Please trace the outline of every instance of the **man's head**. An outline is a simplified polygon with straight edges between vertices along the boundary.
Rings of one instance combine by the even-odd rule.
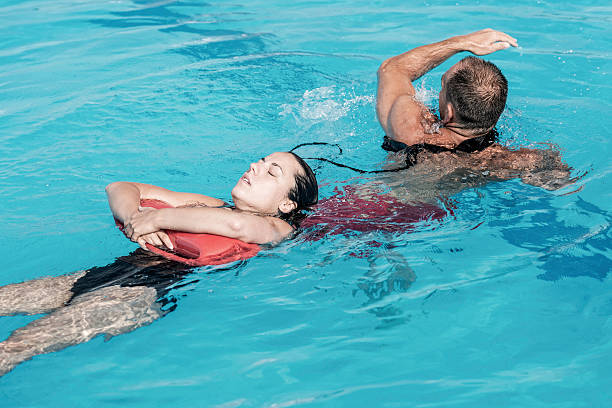
[[[484,60],[471,56],[463,59],[448,70],[442,77],[442,86],[439,103],[440,115],[444,124],[453,122],[476,133],[484,132],[493,128],[504,109],[508,90],[507,80],[496,65]]]

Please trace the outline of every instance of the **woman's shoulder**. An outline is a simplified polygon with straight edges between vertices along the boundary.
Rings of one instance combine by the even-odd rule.
[[[297,229],[296,225],[295,225],[289,220],[282,219],[278,217],[270,216],[278,232],[280,237],[279,241],[283,240],[292,236]]]
[[[218,200],[217,202],[210,202],[206,203],[201,201],[193,200],[195,201],[188,202],[182,205],[178,206],[178,208],[199,208],[203,207],[212,208],[221,208],[229,210],[233,210],[236,208],[232,205],[222,200]]]
[[[165,188],[153,185],[140,183],[130,183],[139,189],[141,199],[153,199],[163,201],[174,207],[180,207],[188,205],[195,204],[211,207],[216,207],[226,204],[223,200],[197,193],[183,192],[175,191]]]

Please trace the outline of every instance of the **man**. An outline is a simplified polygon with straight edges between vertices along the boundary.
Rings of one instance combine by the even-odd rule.
[[[450,68],[442,77],[442,86],[439,97],[440,121],[424,107],[415,97],[415,89],[411,83],[458,52],[469,51],[477,55],[484,55],[513,46],[518,46],[517,40],[504,33],[487,29],[467,35],[454,37],[438,43],[422,46],[397,56],[387,59],[379,68],[378,75],[377,116],[383,128],[390,139],[410,145],[427,143],[451,148],[455,148],[467,139],[485,135],[492,131],[504,108],[507,94],[507,81],[499,69],[493,64],[474,57],[467,57]]]
[[[556,149],[526,149],[511,150],[497,143],[496,123],[504,109],[508,90],[506,78],[494,64],[472,56],[463,59],[449,69],[443,76],[439,99],[439,119],[418,100],[412,82],[457,53],[467,51],[477,55],[484,55],[518,45],[516,39],[502,32],[486,29],[473,33],[455,37],[436,43],[419,47],[384,61],[378,71],[377,117],[386,134],[383,148],[399,153],[411,168],[401,175],[393,176],[387,182],[406,189],[424,192],[421,188],[432,189],[432,199],[440,194],[445,195],[492,181],[519,178],[526,183],[552,190],[560,188],[574,181],[570,176],[570,168],[562,162]]]

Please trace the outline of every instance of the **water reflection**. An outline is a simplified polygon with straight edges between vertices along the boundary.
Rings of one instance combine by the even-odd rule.
[[[143,6],[133,10],[112,12],[108,13],[118,18],[112,19],[93,19],[89,22],[108,27],[119,28],[126,28],[148,26],[175,24],[185,21],[192,20],[194,16],[178,12],[170,8],[189,7],[210,7],[210,4],[203,2],[163,1],[159,1],[133,0],[133,3]]]
[[[531,200],[523,201],[517,204],[523,214],[529,214],[527,222],[501,228],[502,235],[508,242],[519,247],[542,253],[537,259],[540,263],[535,265],[544,271],[538,278],[551,281],[555,281],[565,277],[575,277],[584,276],[602,280],[606,278],[612,267],[612,262],[605,254],[612,250],[610,228],[612,220],[608,212],[581,198],[577,197],[569,217],[561,218],[563,214],[562,210],[550,211],[540,211],[544,209],[554,208],[552,203],[553,197],[544,197],[537,200]],[[592,227],[587,227],[578,223],[581,218],[587,219]]]
[[[94,24],[119,30],[129,28],[148,27],[169,35],[169,40],[160,44],[160,52],[164,54],[176,54],[184,57],[195,64],[185,66],[185,73],[196,82],[199,98],[204,98],[210,115],[215,115],[217,111],[224,111],[231,102],[232,130],[256,126],[266,126],[274,131],[283,124],[279,120],[280,104],[301,98],[305,91],[333,83],[337,86],[346,85],[351,87],[351,81],[339,67],[336,72],[317,70],[321,59],[327,59],[331,56],[306,52],[282,50],[275,46],[275,34],[263,32],[250,32],[232,28],[245,16],[249,16],[248,8],[237,5],[213,5],[201,2],[161,2],[135,1],[136,9],[124,11],[109,12],[111,18],[100,18],[88,20]]]
[[[215,58],[225,58],[248,55],[261,52],[266,48],[261,34],[251,34],[243,31],[220,28],[200,28],[200,26],[209,24],[214,25],[222,22],[215,18],[211,20],[202,20],[202,10],[212,7],[209,3],[191,2],[153,2],[147,7],[140,7],[134,10],[110,12],[116,18],[101,18],[88,20],[94,24],[111,28],[131,28],[153,26],[159,26],[159,31],[166,33],[185,33],[194,35],[194,40],[173,51],[200,60]],[[185,8],[181,11],[193,11],[190,13],[184,13],[175,10],[179,8]],[[135,2],[139,4],[150,4],[150,2]],[[230,11],[227,15],[232,16]]]

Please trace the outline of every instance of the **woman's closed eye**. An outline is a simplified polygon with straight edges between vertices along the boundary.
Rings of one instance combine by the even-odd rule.
[[[283,172],[282,168],[276,163],[271,163],[271,164],[268,170],[269,174],[270,174],[275,177],[279,177],[282,176]]]

